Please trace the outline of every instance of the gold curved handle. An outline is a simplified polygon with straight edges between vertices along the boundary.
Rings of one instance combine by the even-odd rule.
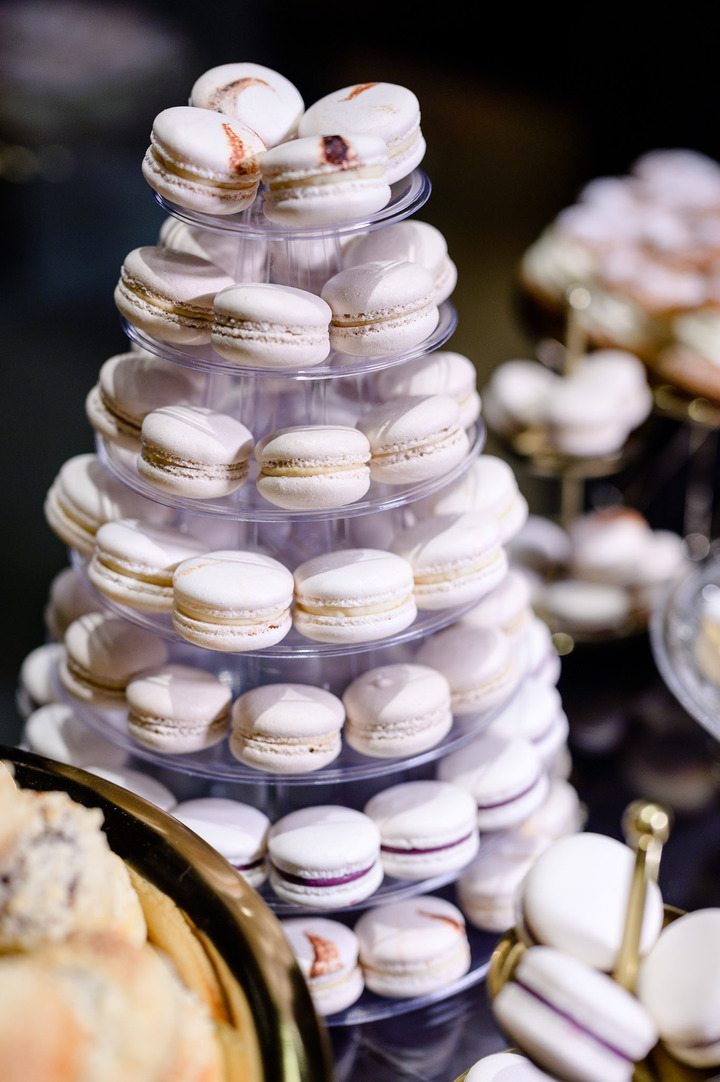
[[[657,881],[662,848],[669,836],[671,825],[671,813],[660,804],[639,800],[631,803],[625,810],[622,821],[623,830],[628,845],[635,850],[635,861],[629,894],[625,926],[617,962],[613,975],[616,981],[629,991],[634,991],[639,961],[639,946],[648,881]]]

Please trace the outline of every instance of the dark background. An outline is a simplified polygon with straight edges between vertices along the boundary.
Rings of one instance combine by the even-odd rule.
[[[594,176],[625,171],[638,154],[659,146],[689,146],[719,158],[717,16],[685,6],[669,19],[645,4],[632,9],[451,4],[234,2],[125,4],[39,1],[0,3],[0,220],[3,240],[0,267],[0,307],[3,384],[0,448],[5,488],[1,586],[7,630],[2,657],[0,723],[11,735],[17,728],[12,691],[21,660],[44,636],[42,613],[50,580],[68,556],[43,519],[42,504],[46,490],[66,457],[93,448],[83,402],[103,360],[125,347],[111,296],[124,254],[139,244],[154,243],[163,217],[139,171],[154,115],[162,108],[186,102],[191,84],[207,67],[235,60],[253,60],[277,69],[294,81],[308,104],[323,94],[356,81],[387,80],[411,86],[420,99],[428,150],[424,164],[434,191],[421,216],[443,230],[460,275],[454,298],[460,323],[450,346],[474,359],[480,388],[495,364],[530,350],[514,309],[513,280],[518,257],[546,223]]]
[[[639,154],[658,147],[690,147],[720,160],[718,13],[708,4],[659,9],[657,5],[365,4],[209,0],[205,3],[0,2],[0,348],[2,355],[0,459],[5,490],[0,573],[5,632],[0,671],[0,741],[15,742],[21,729],[13,698],[20,663],[45,637],[42,614],[52,576],[67,564],[67,552],[43,519],[43,498],[61,464],[70,456],[94,448],[83,402],[104,360],[126,346],[112,298],[122,259],[136,245],[154,243],[163,216],[139,170],[154,116],[168,105],[185,104],[192,82],[211,65],[248,59],[279,70],[296,84],[308,105],[324,94],[357,81],[384,80],[408,85],[420,98],[432,197],[420,216],[443,230],[460,277],[453,298],[460,322],[449,347],[467,354],[476,365],[480,390],[494,366],[512,356],[530,356],[533,348],[516,311],[513,287],[518,258],[558,210],[572,202],[582,184],[596,176],[625,172]],[[568,658],[563,698],[573,729],[575,763],[590,812],[589,827],[617,835],[623,806],[637,791],[637,773],[622,773],[662,744],[658,718],[680,725],[685,754],[673,755],[680,775],[706,786],[716,749],[689,740],[677,707],[656,679],[646,638]],[[504,1046],[492,1027],[482,987],[467,996],[468,1027],[445,1046],[442,1018],[339,1034],[338,1064],[351,1052],[360,1078],[451,1079],[481,1054]],[[718,905],[720,817],[716,814],[679,821],[663,863],[666,897],[684,906]],[[641,745],[625,760],[597,741],[618,720],[635,726]]]

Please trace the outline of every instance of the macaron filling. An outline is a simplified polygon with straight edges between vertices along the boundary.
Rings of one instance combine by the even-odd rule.
[[[261,867],[265,861],[265,856],[262,855],[254,859],[243,862],[239,862],[234,859],[231,861],[232,865],[236,870],[241,872],[248,871]]]
[[[403,607],[412,602],[412,594],[406,594],[397,599],[391,599],[383,603],[352,606],[319,601],[315,603],[296,599],[295,610],[310,615],[315,615],[330,618],[344,618],[377,615]]]
[[[360,880],[374,870],[376,865],[374,863],[369,866],[358,871],[347,873],[343,876],[315,878],[301,876],[286,871],[273,864],[274,870],[280,878],[289,883],[319,888],[340,886]]]
[[[405,855],[421,855],[438,852],[443,852],[465,844],[473,837],[473,832],[469,831],[468,833],[453,841],[435,846],[417,847],[409,847],[391,846],[384,843],[381,844],[381,851],[391,853]]]
[[[125,675],[114,679],[109,675],[104,675],[92,672],[80,664],[70,655],[66,655],[64,661],[67,671],[71,678],[81,685],[103,694],[118,698],[118,700],[124,699],[125,691],[129,677]]]
[[[170,155],[167,151],[154,142],[151,153],[158,166],[165,170],[177,179],[189,181],[194,184],[204,185],[214,189],[223,189],[231,192],[242,191],[248,188],[256,187],[259,182],[259,169],[253,158],[249,160],[255,164],[255,171],[245,168],[244,164],[236,169],[236,174],[221,177],[208,171],[202,172],[198,166],[197,171],[191,171],[184,163]],[[237,171],[242,167],[242,172]]]
[[[148,466],[190,479],[198,478],[207,479],[219,479],[241,484],[245,481],[249,468],[249,456],[237,462],[223,463],[200,462],[196,463],[175,456],[162,446],[157,448],[145,439],[142,450],[142,459]]]
[[[507,806],[521,799],[529,794],[535,789],[543,775],[539,773],[530,784],[523,789],[503,799],[492,802],[482,803],[478,802],[478,811],[487,811]]]
[[[449,447],[468,440],[464,429],[459,425],[452,427],[448,427],[423,439],[398,443],[386,450],[373,452],[373,458],[376,463],[386,461],[391,462],[400,457],[409,458],[435,452],[439,445]]]
[[[338,183],[339,179],[345,180],[349,172],[354,180],[383,178],[385,174],[385,166],[383,162],[376,164],[369,164],[361,166],[348,164],[339,169],[334,169],[323,172],[309,172],[304,175],[295,174],[287,179],[268,178],[268,188],[271,193],[305,187],[333,184]]]
[[[132,278],[123,271],[119,288],[126,290],[138,303],[143,303],[152,309],[159,309],[178,318],[182,318],[184,322],[201,327],[207,326],[212,320],[213,312],[211,304],[206,305],[193,305],[190,300],[184,301],[181,307],[166,296],[151,290],[137,278]]]
[[[175,590],[175,614],[188,620],[204,624],[211,624],[235,626],[254,626],[260,621],[277,627],[284,626],[289,616],[289,610],[287,606],[280,609],[273,609],[266,612],[260,611],[243,613],[237,612],[232,612],[225,614],[195,608],[180,598]]]
[[[419,312],[430,311],[434,308],[433,297],[427,296],[419,299],[414,305],[408,304],[389,309],[381,310],[371,314],[361,313],[333,313],[332,324],[339,328],[355,328],[399,321],[412,316]]]

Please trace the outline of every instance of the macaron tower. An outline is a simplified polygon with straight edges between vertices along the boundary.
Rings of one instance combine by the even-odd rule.
[[[661,1036],[667,1050],[684,1064],[709,1065],[719,1061],[699,1003],[713,999],[704,985],[713,963],[703,966],[695,952],[701,936],[711,955],[716,941],[701,931],[694,948],[684,929],[689,916],[675,922],[667,912],[656,880],[663,846],[670,832],[670,813],[661,805],[639,800],[627,806],[623,819],[627,845],[607,835],[584,833],[556,840],[537,859],[515,890],[515,925],[498,942],[487,983],[495,1021],[520,1052],[542,1070],[567,1082],[630,1082],[635,1077],[662,1078],[657,1064],[647,1058],[656,1053]],[[712,928],[716,910],[697,911],[699,927]]]
[[[538,733],[482,735],[527,678],[531,618],[519,571],[510,575],[506,548],[527,518],[527,504],[508,465],[483,452],[484,430],[474,362],[446,346],[458,319],[450,297],[458,274],[439,229],[412,217],[429,199],[418,99],[411,90],[388,81],[347,86],[306,108],[299,91],[278,73],[245,62],[209,69],[188,90],[189,104],[166,109],[156,117],[141,173],[167,216],[157,236],[129,252],[119,269],[115,300],[129,348],[102,362],[85,407],[97,450],[62,467],[45,504],[48,524],[71,549],[71,566],[99,611],[80,616],[68,630],[60,665],[63,695],[75,717],[149,773],[183,774],[177,815],[223,853],[285,923],[319,1008],[335,1026],[411,1009],[482,978],[492,942],[465,914],[454,887],[465,867],[482,868],[486,845],[534,817],[533,855],[550,839],[543,810],[563,766],[561,740],[541,743]],[[550,707],[557,707],[556,670],[547,665]]]

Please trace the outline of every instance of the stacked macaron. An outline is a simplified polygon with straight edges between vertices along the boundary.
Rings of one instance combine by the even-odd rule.
[[[538,516],[530,516],[525,525],[507,545],[511,563],[525,571],[531,584],[533,606],[553,630],[588,637],[620,634],[646,625],[656,599],[663,588],[680,573],[686,562],[685,549],[681,536],[667,529],[654,529],[641,513],[630,507],[613,505],[580,514],[564,527]]]
[[[306,107],[294,85],[272,70],[246,63],[213,67],[194,82],[186,105],[166,108],[154,118],[141,173],[169,215],[153,243],[134,248],[123,261],[113,298],[132,346],[105,362],[85,403],[98,451],[65,465],[47,497],[46,514],[56,533],[74,549],[78,575],[89,580],[101,609],[79,612],[54,643],[51,664],[59,675],[62,715],[46,722],[29,714],[27,742],[146,794],[210,844],[278,910],[320,1013],[347,1010],[363,993],[398,998],[436,997],[467,975],[472,955],[462,906],[431,893],[435,879],[445,888],[480,858],[484,834],[511,831],[535,852],[560,817],[549,812],[556,734],[505,717],[505,731],[485,734],[481,753],[469,737],[510,701],[525,674],[522,622],[504,547],[527,516],[527,505],[499,459],[471,464],[483,436],[475,366],[467,356],[439,349],[457,274],[442,233],[426,222],[399,221],[426,184],[413,174],[426,152],[416,95],[393,82],[357,83]],[[245,783],[258,807],[199,782],[165,792],[132,768],[134,756],[200,775]],[[371,511],[402,510],[384,540],[354,542],[341,509],[367,498]],[[120,747],[77,735],[85,714],[110,728]],[[55,695],[27,666],[23,682],[34,703]],[[344,781],[355,776],[393,777],[393,783],[345,793]],[[458,727],[462,740],[436,777],[426,765],[446,753]],[[401,768],[417,755],[424,777],[399,781]],[[435,499],[452,482],[454,507]],[[346,519],[377,523],[360,506]],[[546,721],[559,697],[548,689]],[[343,794],[311,802],[310,793]],[[460,627],[455,609],[474,620]]]
[[[647,975],[644,982],[638,978],[636,995],[610,975],[618,972],[635,861],[633,850],[611,837],[593,833],[566,834],[541,851],[515,890],[515,934],[520,945],[517,961],[506,979],[493,984],[492,1010],[499,1027],[542,1069],[578,1082],[630,1082],[636,1063],[644,1059],[658,1041],[661,1014],[670,998],[668,975],[662,955],[664,910],[661,892],[654,878],[648,880],[639,918],[638,941],[639,970]],[[671,1023],[667,1032],[670,1044],[678,1030]],[[655,984],[652,964],[663,977]],[[691,965],[685,955],[682,964]]]
[[[352,923],[324,916],[293,917],[283,920],[283,926],[308,984],[316,1007],[321,1014],[331,1015],[352,1006],[366,989],[374,995],[397,999],[431,996],[448,987],[465,975],[471,964],[470,946],[462,913],[452,903],[441,897],[422,894],[414,898],[375,905]]]
[[[652,397],[643,363],[631,351],[599,350],[579,358],[568,373],[560,374],[539,361],[512,360],[501,363],[492,373],[483,390],[484,417],[492,430],[519,450],[529,453],[547,453],[571,459],[600,458],[619,454],[633,431],[650,415]]]

